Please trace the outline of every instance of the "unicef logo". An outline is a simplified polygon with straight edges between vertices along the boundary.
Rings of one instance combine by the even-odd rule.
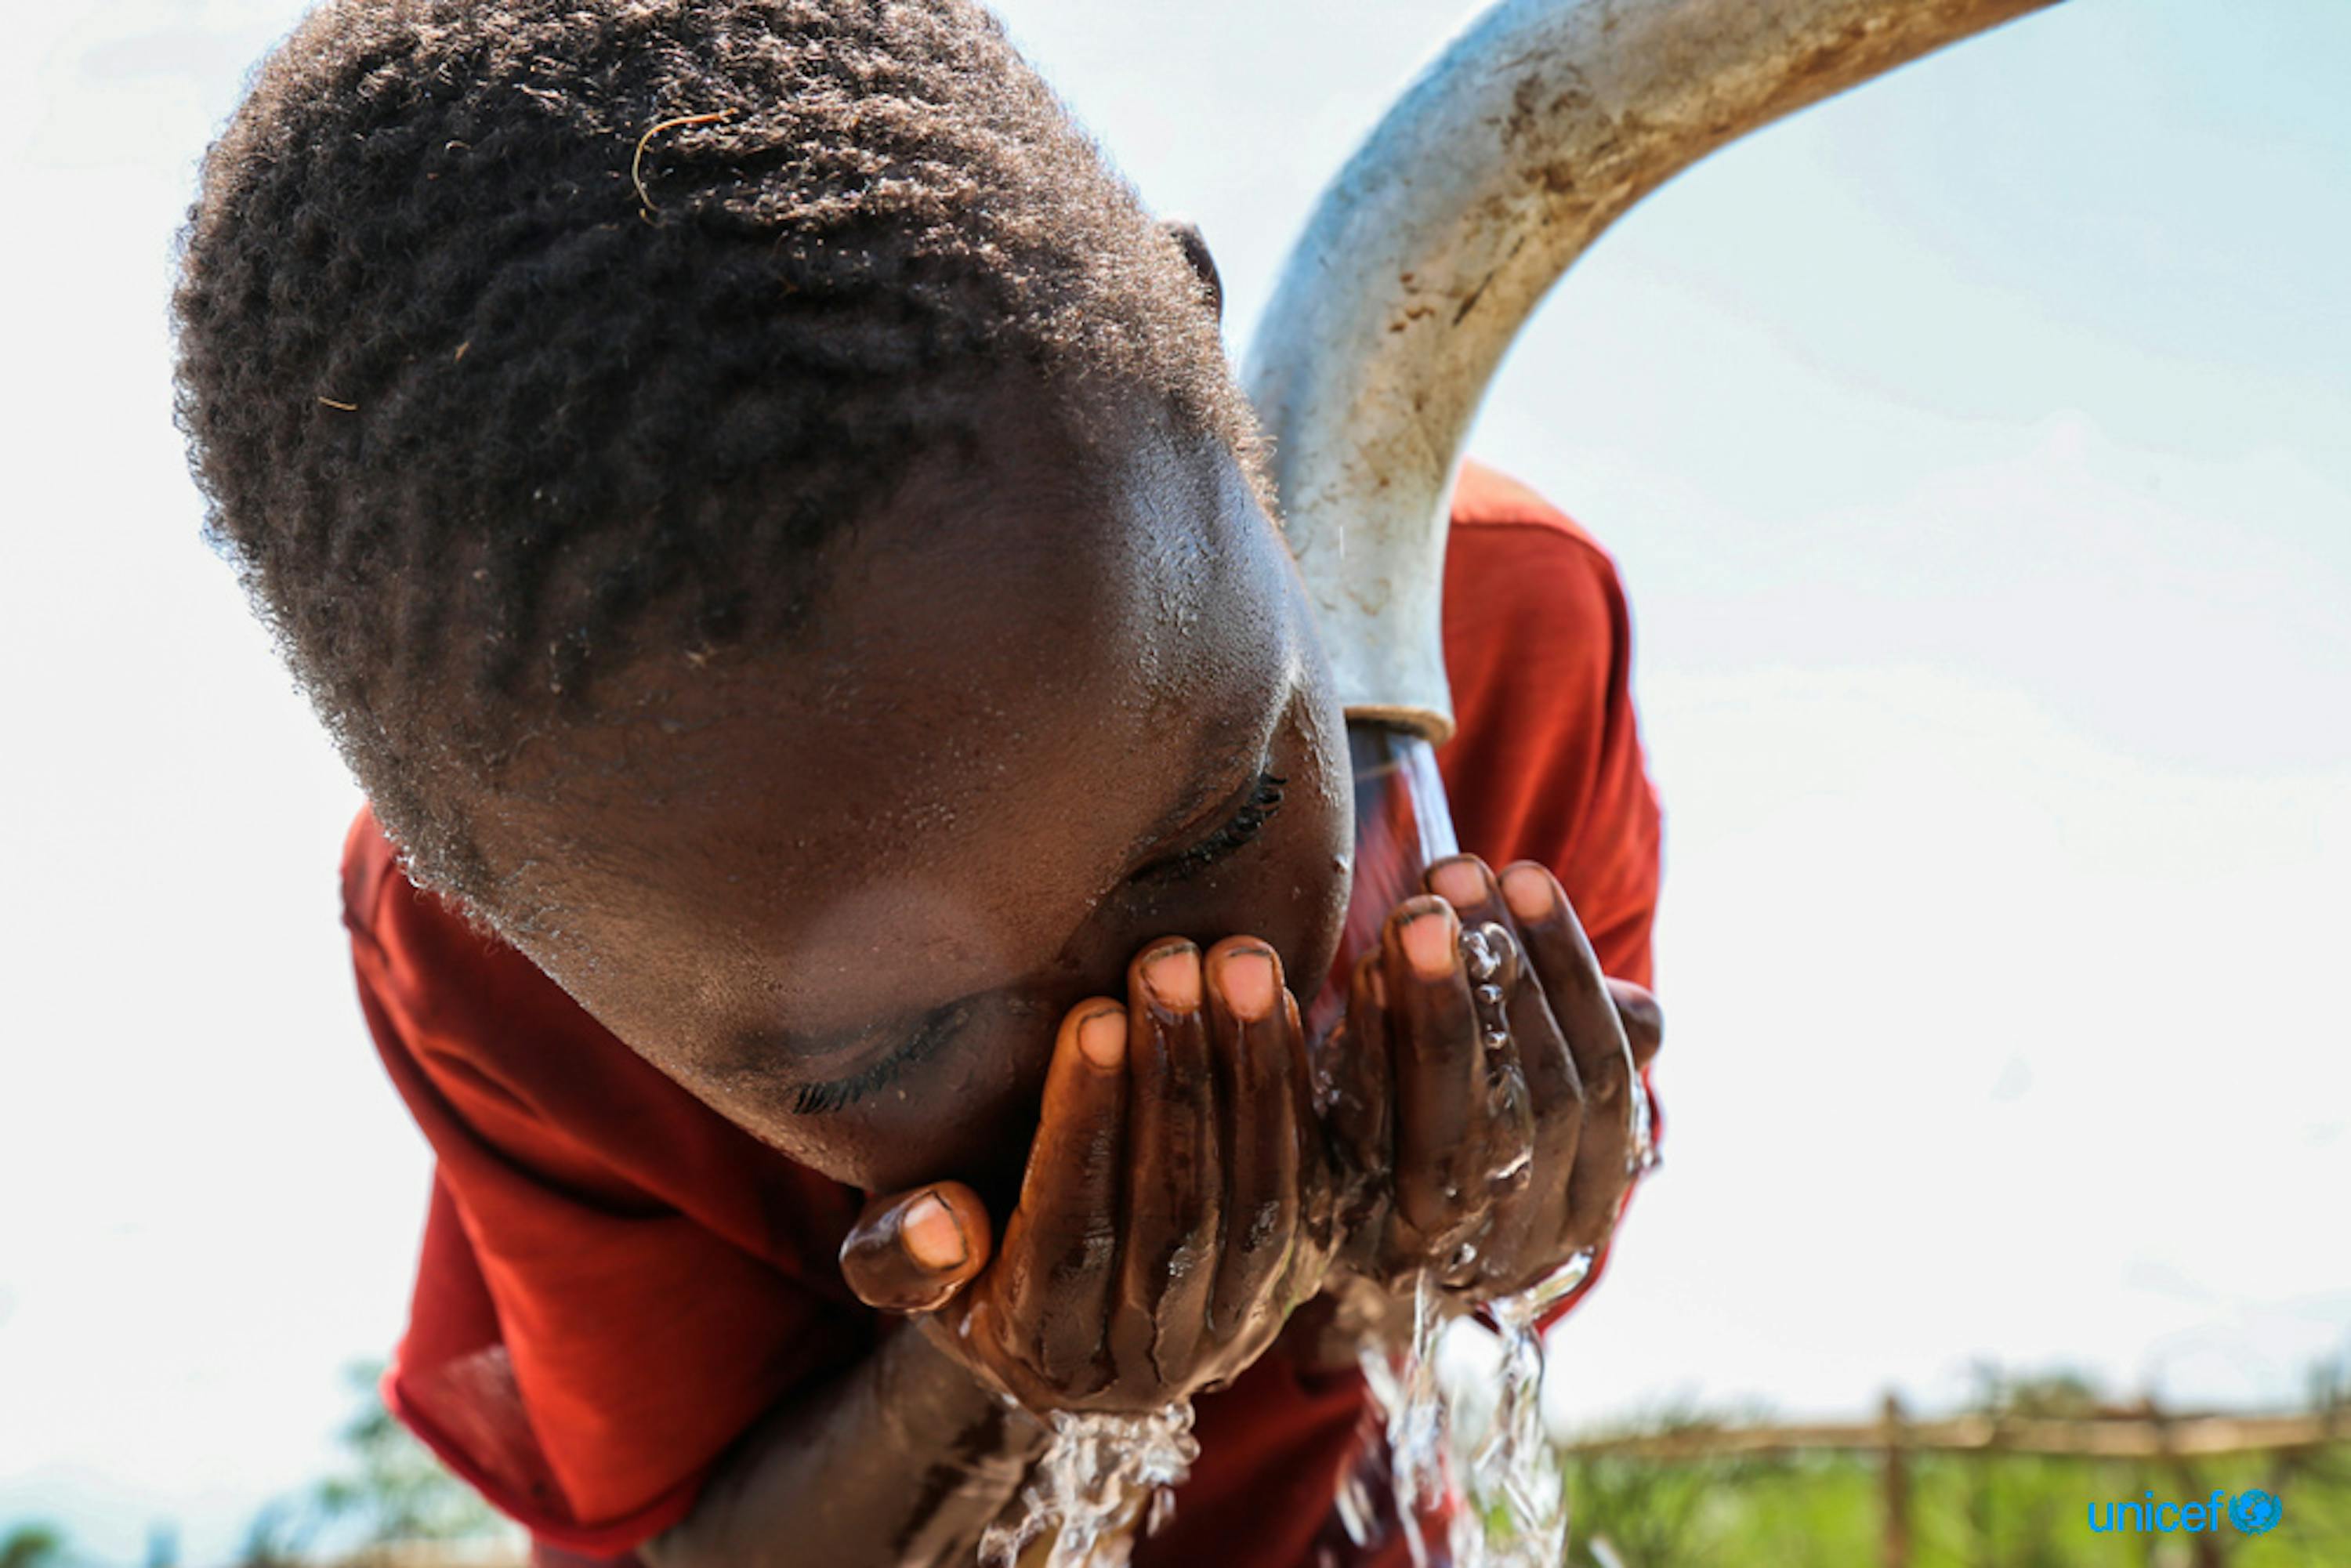
[[[2230,1505],[2230,1517],[2239,1531],[2250,1534],[2262,1534],[2273,1529],[2282,1518],[2282,1502],[2278,1497],[2262,1490],[2253,1489],[2238,1493]]]

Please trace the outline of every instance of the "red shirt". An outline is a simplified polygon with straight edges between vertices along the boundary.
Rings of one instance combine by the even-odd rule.
[[[405,879],[371,815],[360,814],[344,848],[343,889],[361,1005],[387,1069],[438,1157],[409,1328],[384,1385],[390,1406],[436,1453],[549,1547],[617,1556],[684,1518],[722,1451],[768,1407],[865,1351],[878,1321],[841,1283],[836,1253],[862,1196],[787,1159],[708,1109],[623,1046],[516,950],[479,932]],[[1628,690],[1629,618],[1612,562],[1574,523],[1514,482],[1470,465],[1456,492],[1444,600],[1445,643],[1460,729],[1439,758],[1462,845],[1496,863],[1532,857],[1559,874],[1608,974],[1649,982],[1660,817],[1645,769]],[[1328,1521],[1338,1477],[1356,1453],[1365,1397],[1359,1377],[1310,1377],[1276,1354],[1196,1406],[1202,1454],[1167,1529],[1137,1549],[1138,1564],[1215,1562],[1228,1568],[1300,1568]]]

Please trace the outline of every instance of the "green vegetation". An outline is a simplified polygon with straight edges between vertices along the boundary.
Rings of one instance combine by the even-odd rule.
[[[2196,1460],[2074,1458],[1994,1453],[1907,1455],[1907,1556],[1888,1552],[1888,1489],[1883,1456],[1863,1452],[1657,1459],[1609,1452],[1573,1455],[1566,1465],[1574,1521],[1571,1568],[1869,1568],[1901,1560],[1909,1568],[2300,1568],[2351,1563],[2351,1441],[2319,1448]],[[2088,1504],[2144,1499],[2189,1500],[2259,1487],[2283,1500],[2283,1521],[2272,1534],[2248,1537],[2225,1523],[2218,1531],[2191,1533],[2094,1533],[2087,1525]],[[1988,1375],[1969,1413],[2022,1418],[2085,1418],[2102,1413],[2094,1388],[2076,1376],[2011,1381]],[[1708,1434],[1751,1424],[1683,1412],[1610,1431],[1606,1439],[1688,1438],[1696,1448]],[[2345,1408],[2340,1375],[2314,1379],[2314,1409]]]
[[[60,1531],[45,1523],[32,1522],[15,1526],[0,1538],[0,1568],[60,1568],[68,1559],[66,1538]]]
[[[1913,1460],[1910,1568],[2301,1568],[2351,1563],[2351,1444],[2298,1458],[2272,1458],[2199,1467],[2199,1490],[2134,1465],[2016,1457],[1927,1457]],[[1780,1460],[1715,1461],[1667,1465],[1616,1458],[1586,1459],[1571,1466],[1576,1568],[1613,1568],[1600,1550],[1613,1550],[1615,1568],[1777,1568],[1818,1564],[1866,1568],[1884,1561],[1881,1473],[1876,1461],[1857,1457],[1820,1456]],[[2272,1535],[2247,1538],[2231,1528],[2193,1535],[2093,1534],[2085,1521],[2090,1500],[2187,1497],[2258,1485],[2283,1500],[2283,1521]]]
[[[420,1542],[506,1542],[519,1561],[524,1539],[398,1425],[375,1394],[381,1366],[359,1364],[347,1372],[358,1406],[340,1436],[348,1461],[340,1472],[263,1508],[247,1528],[235,1568],[284,1568],[324,1562],[364,1563],[378,1548]],[[45,1523],[0,1523],[0,1568],[91,1568],[92,1561],[57,1529]],[[172,1568],[177,1558],[176,1536],[165,1526],[151,1539],[147,1568]]]
[[[2302,1568],[2351,1563],[2351,1441],[2326,1447],[2190,1461],[2065,1458],[1996,1453],[1908,1455],[1907,1568]],[[1882,1457],[1864,1452],[1661,1458],[1587,1450],[1565,1461],[1575,1526],[1569,1568],[1876,1568],[1887,1563],[1887,1480]],[[267,1507],[251,1526],[238,1568],[286,1568],[299,1563],[364,1563],[375,1548],[416,1542],[509,1543],[519,1556],[521,1539],[397,1426],[374,1396],[375,1368],[350,1373],[360,1405],[341,1436],[348,1460],[341,1472]],[[2230,1527],[2192,1534],[2092,1533],[2085,1518],[2088,1503],[2137,1499],[2189,1500],[2254,1487],[2282,1498],[2284,1520],[2272,1535],[2250,1538]],[[2017,1380],[1986,1373],[1968,1413],[2000,1418],[2075,1420],[2114,1414],[2086,1380],[2063,1375]],[[1763,1412],[1667,1413],[1603,1434],[1609,1440],[1687,1440],[1694,1449],[1714,1434],[1763,1424]],[[59,1531],[39,1523],[0,1524],[0,1568],[89,1568]],[[2313,1410],[2351,1412],[2351,1382],[2338,1366],[2313,1376]],[[169,1568],[177,1552],[167,1531],[151,1546],[149,1568]]]
[[[360,1406],[340,1436],[350,1462],[344,1471],[316,1483],[308,1491],[266,1507],[249,1528],[238,1568],[270,1568],[319,1560],[330,1552],[340,1559],[363,1558],[368,1549],[398,1543],[521,1540],[517,1532],[446,1469],[392,1417],[376,1393],[381,1366],[362,1364],[346,1373]]]

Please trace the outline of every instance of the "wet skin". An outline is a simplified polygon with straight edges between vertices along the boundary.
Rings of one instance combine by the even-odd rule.
[[[990,1222],[969,1190],[946,1183],[872,1200],[843,1249],[844,1274],[870,1304],[914,1314],[952,1354],[1029,1407],[1144,1411],[1231,1380],[1280,1334],[1290,1313],[1338,1271],[1396,1291],[1430,1270],[1464,1305],[1524,1289],[1605,1240],[1631,1175],[1630,1097],[1663,1030],[1654,1000],[1640,988],[1604,978],[1558,882],[1540,864],[1518,862],[1499,873],[1465,854],[1429,869],[1426,894],[1400,904],[1353,971],[1348,1020],[1318,1047],[1335,1090],[1324,1125],[1297,1007],[1272,951],[1253,938],[1227,938],[1205,954],[1180,938],[1152,945],[1131,966],[1125,996],[1081,1002],[1064,1018],[1019,1199],[992,1256]],[[1465,919],[1499,955],[1491,1004],[1479,1003],[1461,943]]]
[[[494,862],[528,865],[516,897],[546,912],[508,935],[599,1020],[716,1110],[804,1165],[871,1192],[951,1176],[1008,1202],[1027,1153],[1060,1018],[1082,998],[1120,988],[1129,959],[1156,937],[1257,935],[1298,974],[1327,967],[1343,912],[1351,821],[1343,731],[1294,568],[1233,459],[1147,426],[1097,494],[1071,486],[1076,461],[1029,420],[991,441],[988,472],[924,475],[830,556],[820,612],[799,646],[735,670],[665,662],[630,674],[626,702],[643,716],[524,755],[506,795],[485,805],[483,835]]]
[[[1074,487],[1077,461],[1028,421],[990,440],[987,470],[925,473],[830,554],[818,614],[793,648],[737,664],[649,661],[622,680],[617,721],[528,753],[478,817],[491,858],[516,868],[509,936],[595,1017],[711,1107],[800,1163],[875,1195],[841,1259],[848,1281],[871,1304],[914,1313],[952,1361],[1032,1407],[1149,1408],[1229,1380],[1261,1354],[1336,1267],[1389,1288],[1430,1267],[1471,1301],[1526,1283],[1603,1239],[1625,1186],[1626,1103],[1647,1003],[1604,983],[1560,889],[1540,867],[1439,866],[1355,973],[1347,1023],[1326,1043],[1342,1095],[1324,1126],[1287,980],[1327,970],[1344,912],[1352,814],[1343,732],[1293,565],[1232,458],[1142,420],[1105,485]],[[1499,1050],[1482,1038],[1458,945],[1462,918],[1491,929],[1505,956],[1506,1030]]]

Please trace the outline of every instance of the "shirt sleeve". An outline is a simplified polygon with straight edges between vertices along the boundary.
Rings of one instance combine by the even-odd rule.
[[[1662,812],[1647,772],[1631,693],[1632,628],[1625,595],[1613,560],[1580,527],[1524,487],[1475,465],[1465,469],[1458,490],[1445,591],[1445,645],[1458,729],[1438,757],[1462,845],[1495,864],[1529,858],[1552,867],[1583,923],[1604,973],[1648,987],[1654,980],[1652,934],[1661,877]],[[1583,1288],[1552,1312],[1554,1322],[1599,1281],[1604,1252]],[[1650,1099],[1653,1137],[1663,1128],[1646,1071],[1641,1087]]]
[[[1445,646],[1458,719],[1457,736],[1438,755],[1462,844],[1493,862],[1540,860],[1558,874],[1607,973],[1647,986],[1654,977],[1651,936],[1660,882],[1661,810],[1648,778],[1631,695],[1632,632],[1625,597],[1612,559],[1574,524],[1523,490],[1474,472],[1465,477],[1445,587]]]
[[[638,1059],[513,949],[479,932],[401,876],[371,818],[362,817],[346,853],[346,910],[362,1009],[388,1071],[437,1156],[434,1187],[408,1331],[384,1383],[388,1406],[447,1463],[545,1544],[594,1556],[620,1555],[684,1518],[720,1454],[773,1403],[865,1348],[872,1316],[841,1288],[834,1261],[854,1196],[758,1144]]]

